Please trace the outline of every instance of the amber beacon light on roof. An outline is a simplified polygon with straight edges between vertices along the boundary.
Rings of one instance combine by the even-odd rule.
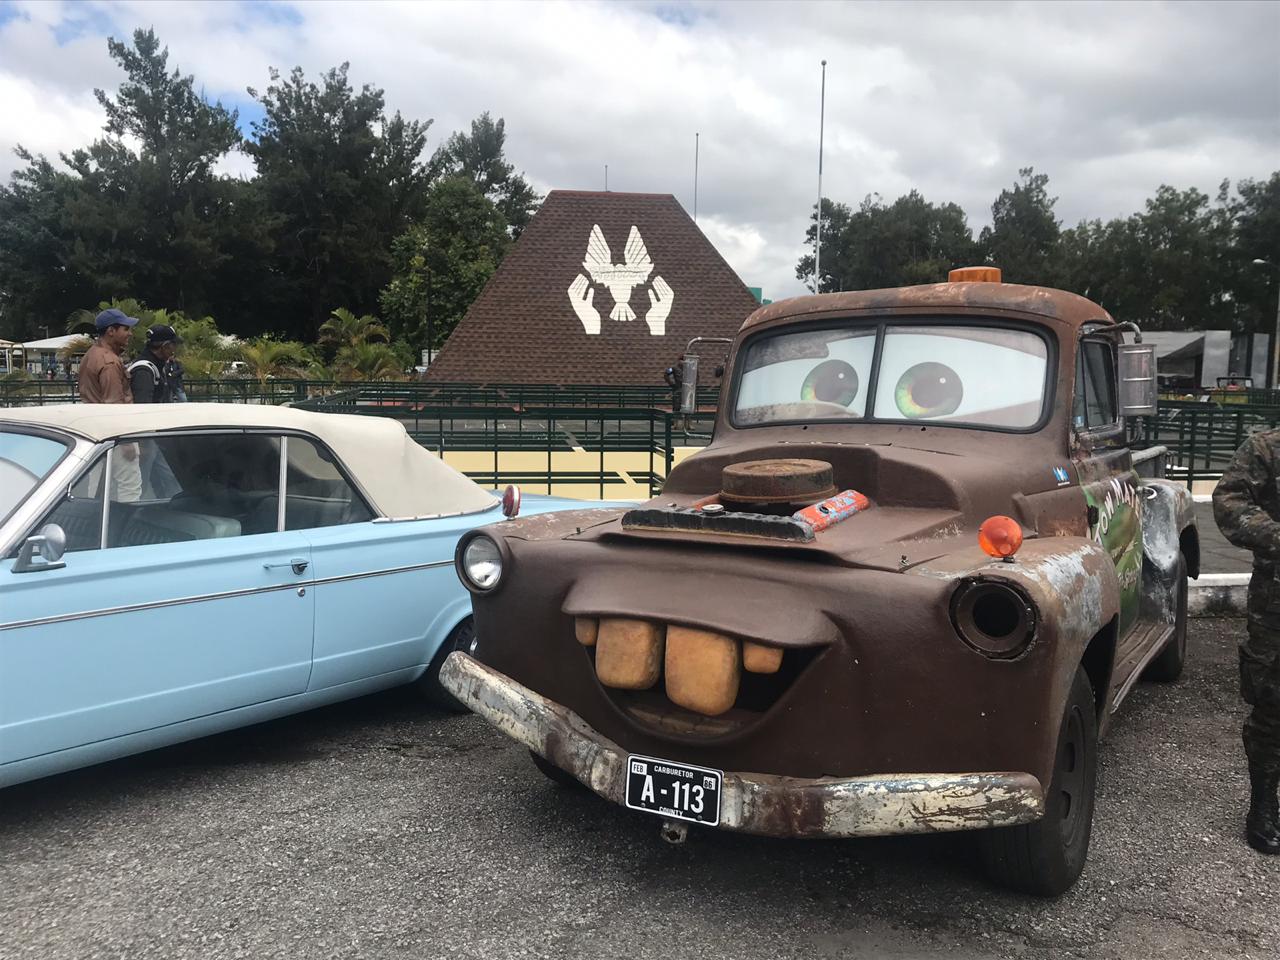
[[[999,283],[1003,281],[1001,271],[998,267],[988,266],[973,266],[953,269],[948,273],[948,281],[953,283],[964,282],[984,282]]]

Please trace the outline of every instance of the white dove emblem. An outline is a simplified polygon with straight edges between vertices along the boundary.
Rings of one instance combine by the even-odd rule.
[[[595,283],[607,287],[616,302],[609,315],[614,321],[631,321],[637,317],[629,302],[633,287],[646,283],[654,267],[638,228],[632,225],[624,250],[624,264],[612,263],[612,254],[599,225],[595,225],[590,235],[583,268]]]
[[[606,287],[616,301],[609,318],[618,321],[630,321],[637,318],[629,303],[633,288],[645,285],[654,267],[638,228],[632,224],[625,248],[623,264],[613,264],[611,251],[598,224],[592,228],[583,267],[585,273],[578,274],[568,288],[570,303],[586,334],[598,336],[601,332],[601,318],[594,306],[595,289],[593,283]],[[648,294],[650,305],[644,319],[651,336],[665,336],[667,320],[671,313],[675,297],[674,291],[661,275],[654,274]]]

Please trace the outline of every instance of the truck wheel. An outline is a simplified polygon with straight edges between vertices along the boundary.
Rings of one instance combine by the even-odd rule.
[[[1149,664],[1144,673],[1146,679],[1161,682],[1173,682],[1178,680],[1182,674],[1185,662],[1188,624],[1188,614],[1187,610],[1188,590],[1185,558],[1180,555],[1175,572],[1176,579],[1175,594],[1175,617],[1174,630],[1165,647]]]
[[[584,785],[572,775],[552,763],[531,749],[529,753],[532,761],[536,768],[545,776],[560,787],[581,789],[585,789]]]
[[[1068,890],[1080,876],[1086,861],[1094,809],[1097,731],[1096,706],[1091,685],[1083,668],[1077,669],[1061,723],[1054,772],[1045,796],[1045,817],[1035,823],[981,831],[979,838],[984,865],[991,880],[1017,891],[1044,897],[1054,897]]]
[[[440,671],[444,661],[449,654],[457,650],[467,651],[475,638],[474,621],[470,616],[457,625],[442,644],[425,672],[415,683],[416,689],[432,704],[448,711],[458,713],[468,713],[467,708],[442,686],[439,679]]]

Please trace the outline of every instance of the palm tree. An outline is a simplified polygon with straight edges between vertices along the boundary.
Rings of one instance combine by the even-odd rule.
[[[336,354],[350,347],[377,342],[386,343],[390,341],[390,333],[374,316],[367,314],[357,318],[348,308],[337,308],[319,329],[319,343],[323,346],[332,347]]]
[[[260,338],[243,343],[239,348],[240,358],[248,366],[250,374],[264,387],[269,378],[302,378],[307,359],[304,346],[296,341],[277,341],[266,338]]]
[[[350,380],[383,380],[398,379],[403,376],[403,367],[400,359],[389,345],[384,343],[358,343],[345,347],[339,351],[334,366],[335,374],[339,379]]]
[[[57,351],[57,356],[63,363],[65,367],[69,369],[71,365],[82,358],[92,344],[92,339],[86,335],[80,335],[66,344]]]

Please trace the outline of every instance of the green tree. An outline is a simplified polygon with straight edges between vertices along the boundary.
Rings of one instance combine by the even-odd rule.
[[[318,344],[323,349],[327,349],[330,355],[334,355],[349,347],[377,341],[386,342],[390,340],[390,336],[386,328],[373,316],[368,314],[358,317],[346,308],[336,308],[319,330]]]
[[[971,263],[978,254],[963,210],[954,203],[935,205],[914,190],[886,206],[879,196],[867,196],[857,210],[823,199],[822,292],[880,288],[945,280],[948,270]],[[812,252],[800,257],[796,270],[797,279],[811,279],[815,261]],[[806,235],[808,246],[813,246],[817,223],[811,223]]]
[[[981,230],[979,242],[987,261],[999,267],[1006,282],[1052,285],[1059,277],[1056,253],[1060,232],[1060,222],[1052,210],[1058,198],[1048,196],[1048,175],[1035,173],[1031,166],[1019,170],[1020,183],[1002,191],[992,206],[992,225]]]
[[[438,177],[462,176],[473,182],[484,196],[496,205],[506,222],[511,239],[517,238],[535,213],[542,199],[524,178],[505,158],[505,121],[501,117],[495,122],[487,111],[471,123],[469,133],[455,132],[432,156],[432,170]]]
[[[356,92],[348,79],[347,63],[322,75],[319,83],[308,82],[299,67],[285,77],[272,70],[272,83],[262,94],[249,90],[266,111],[245,150],[255,159],[260,189],[275,216],[273,269],[278,281],[270,296],[277,330],[294,337],[313,339],[334,303],[350,303],[358,313],[372,309],[391,275],[390,243],[420,215],[426,192],[427,172],[421,159],[429,123],[385,115],[383,91],[366,85]]]
[[[199,313],[221,308],[227,291],[250,291],[267,241],[254,213],[252,184],[212,174],[212,165],[240,142],[235,113],[197,94],[193,77],[168,69],[168,54],[151,30],[134,32],[132,46],[111,38],[107,49],[126,76],[115,96],[94,91],[107,117],[103,138],[62,158],[66,171],[19,148],[19,156],[27,163],[0,192],[0,288],[7,293],[5,328],[12,332],[31,333],[80,304],[130,291],[146,299]]]
[[[239,359],[247,365],[250,375],[264,386],[270,378],[302,378],[311,361],[304,346],[297,341],[280,341],[267,337],[262,337],[240,344],[238,351]]]
[[[338,352],[334,366],[335,374],[338,380],[381,380],[400,379],[404,374],[405,366],[394,348],[387,343],[371,342],[357,342],[344,347]]]
[[[213,164],[240,143],[236,112],[209,102],[196,91],[193,77],[168,68],[168,53],[151,30],[137,30],[131,46],[111,38],[108,52],[127,75],[114,98],[100,89],[94,92],[107,117],[104,138],[63,158],[80,182],[66,210],[77,245],[71,264],[101,291],[118,295],[125,288],[148,301],[167,303],[179,309],[207,310],[211,305],[213,273],[225,257],[221,234],[234,227],[232,204],[241,187],[236,181],[221,182],[212,173]]]
[[[400,235],[391,246],[395,273],[381,295],[382,312],[394,341],[406,341],[415,351],[431,346],[434,351],[444,342],[493,274],[510,244],[501,212],[468,178],[457,176],[438,181],[429,192],[422,220]]]
[[[1263,180],[1242,180],[1237,185],[1237,197],[1229,203],[1228,209],[1234,225],[1233,249],[1233,291],[1237,312],[1237,329],[1275,334],[1277,300],[1280,296],[1280,171]],[[1272,265],[1253,263],[1259,259],[1267,261]]]
[[[73,176],[55,169],[52,163],[19,147],[16,154],[26,163],[13,174],[9,186],[0,186],[0,338],[21,341],[41,337],[45,326],[54,324],[78,303],[90,302],[96,295],[95,285],[71,265],[76,251],[76,238],[63,224],[69,196],[78,188]]]

